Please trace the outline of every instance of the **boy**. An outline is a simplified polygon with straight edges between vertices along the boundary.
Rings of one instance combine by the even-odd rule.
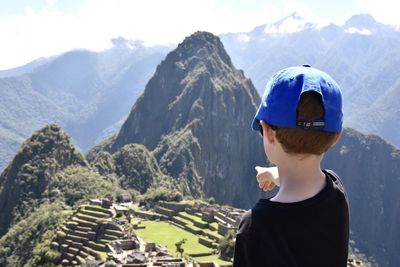
[[[342,100],[339,86],[329,75],[308,65],[282,69],[269,81],[252,125],[253,130],[259,130],[264,142],[264,149],[269,161],[277,166],[277,171],[270,168],[257,168],[257,178],[260,187],[266,191],[272,190],[275,185],[279,185],[279,191],[274,197],[267,199],[260,199],[252,209],[246,212],[242,218],[236,238],[234,261],[234,267],[314,267],[338,267],[347,266],[347,261],[349,230],[349,218],[347,198],[341,180],[333,171],[321,170],[320,163],[324,153],[338,141],[342,128]]]

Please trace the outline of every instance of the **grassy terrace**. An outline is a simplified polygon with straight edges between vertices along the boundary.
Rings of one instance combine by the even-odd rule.
[[[110,229],[105,230],[105,232],[100,238],[99,242],[95,242],[90,235],[94,235],[94,231],[105,218],[112,217],[109,211],[101,207],[88,205],[82,205],[72,217],[67,221],[64,224],[57,232],[57,237],[65,237],[66,239],[65,243],[60,244],[61,247],[67,248],[70,254],[69,257],[75,257],[80,263],[84,262],[84,258],[80,256],[88,254],[96,255],[96,258],[106,261],[107,257],[105,250],[105,243],[106,243],[115,239],[122,234],[118,231]],[[85,246],[81,251],[70,243],[83,244],[83,239],[88,240],[89,238],[89,246]],[[67,260],[64,256],[63,260]]]
[[[193,221],[197,221],[198,222],[207,224],[207,222],[203,221],[200,217],[190,214],[184,211],[183,212],[179,212],[179,215],[182,215],[193,220]]]
[[[222,238],[222,236],[216,231],[214,231],[208,228],[206,229],[202,229],[195,226],[194,226],[193,222],[188,220],[181,217],[175,217],[181,221],[186,222],[187,225],[191,228],[195,230],[201,230],[210,234],[218,239]],[[191,218],[192,220],[207,224],[208,224],[207,222],[203,221],[200,217],[193,215],[189,214],[186,212],[179,212],[179,215],[182,215],[188,218]],[[218,223],[214,222],[209,225],[211,225],[215,227],[215,229],[218,229]]]
[[[218,223],[216,222],[214,222],[210,224],[212,226],[216,229],[218,229]]]
[[[186,223],[186,225],[192,229],[197,231],[201,231],[202,229],[198,227],[194,226],[193,222],[189,220],[185,219],[181,217],[175,217],[176,219],[185,223]]]
[[[203,229],[203,232],[206,232],[210,234],[216,238],[221,239],[223,236],[219,234],[218,233],[217,231],[213,231],[210,229]]]
[[[212,251],[212,249],[198,243],[198,236],[197,236],[178,227],[167,222],[159,221],[161,222],[151,221],[144,221],[140,224],[147,227],[144,229],[140,229],[136,230],[136,233],[147,242],[154,242],[166,246],[169,252],[173,255],[175,255],[176,249],[175,243],[185,238],[187,239],[186,243],[182,246],[186,254],[208,253]]]
[[[154,242],[166,246],[168,250],[172,255],[176,256],[176,248],[175,243],[185,238],[187,239],[186,243],[183,246],[185,254],[192,254],[207,253],[212,252],[212,249],[207,247],[203,245],[198,242],[199,236],[193,234],[167,222],[162,221],[158,222],[154,221],[142,221],[140,224],[147,227],[144,229],[140,229],[136,230],[136,234],[147,242]],[[195,257],[192,259],[197,262],[207,262],[214,261],[223,266],[227,265],[231,266],[233,263],[219,259],[218,255],[209,255],[211,256]],[[217,235],[217,233],[212,231],[208,229],[212,233]],[[185,221],[192,224],[192,222],[185,220]]]
[[[156,215],[158,214],[151,211],[146,211],[142,210],[138,207],[137,206],[133,206],[129,208],[131,209],[131,210],[140,212],[145,213],[151,215]]]
[[[223,259],[218,258],[218,255],[210,255],[212,256],[195,257],[194,260],[198,262],[209,262],[214,261],[221,266],[232,266],[232,262],[221,260]]]
[[[87,204],[85,205],[81,205],[80,207],[85,209],[92,210],[96,210],[104,213],[108,213],[109,211],[109,210],[100,206],[95,205],[91,205]]]

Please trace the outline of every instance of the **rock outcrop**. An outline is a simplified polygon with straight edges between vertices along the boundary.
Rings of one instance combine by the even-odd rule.
[[[70,139],[62,130],[58,125],[51,124],[32,134],[21,146],[17,154],[0,176],[0,209],[1,213],[0,220],[0,236],[6,232],[10,225],[27,215],[40,205],[42,194],[55,173],[71,165],[77,165],[86,166],[87,163],[82,154],[71,144]]]
[[[112,146],[111,151],[115,151],[129,143],[141,143],[154,152],[162,171],[177,179],[183,186],[183,193],[195,196],[205,195],[214,197],[219,203],[228,203],[239,206],[250,206],[255,196],[250,188],[256,187],[254,179],[254,165],[266,163],[262,147],[262,141],[256,133],[251,131],[250,124],[260,99],[251,81],[244,76],[243,72],[235,68],[218,37],[206,32],[196,32],[185,40],[163,60],[148,83],[145,90],[133,107],[129,116],[123,125]]]

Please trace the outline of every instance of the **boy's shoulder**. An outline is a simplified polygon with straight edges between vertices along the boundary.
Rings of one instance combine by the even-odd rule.
[[[336,188],[342,192],[345,196],[347,200],[347,194],[345,189],[344,184],[342,180],[337,173],[332,170],[328,169],[324,169],[323,172],[330,177]]]
[[[238,234],[247,234],[258,231],[256,229],[260,228],[259,222],[263,222],[261,228],[264,228],[270,224],[272,226],[280,220],[285,223],[288,221],[295,220],[298,214],[304,214],[313,213],[321,204],[331,207],[343,206],[343,209],[347,209],[348,204],[348,200],[345,188],[341,178],[332,170],[327,169],[322,171],[326,174],[327,180],[326,186],[318,194],[311,198],[302,201],[289,203],[284,203],[272,201],[268,198],[266,199],[262,198],[250,209],[243,214],[239,225]]]

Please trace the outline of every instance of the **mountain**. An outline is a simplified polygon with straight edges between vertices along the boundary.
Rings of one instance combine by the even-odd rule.
[[[35,132],[27,139],[23,143],[14,158],[0,176],[0,266],[42,266],[46,262],[52,262],[53,255],[50,251],[50,243],[54,236],[56,229],[71,213],[71,209],[90,198],[106,197],[115,197],[123,191],[119,186],[117,177],[107,174],[101,175],[91,167],[80,152],[74,147],[69,136],[58,126],[54,124],[50,124]],[[47,264],[46,266],[55,266]]]
[[[234,67],[222,44],[217,37],[205,32],[197,32],[185,40],[163,60],[146,86],[144,93],[137,100],[118,134],[103,144],[103,149],[113,152],[128,144],[139,143],[145,145],[155,156],[162,172],[167,174],[184,186],[182,192],[186,195],[212,197],[219,203],[224,203],[244,208],[250,208],[259,197],[264,195],[255,183],[254,174],[254,165],[267,165],[263,151],[263,146],[257,133],[250,130],[250,123],[261,100],[251,83],[241,72]],[[373,257],[381,266],[398,266],[397,253],[400,244],[395,237],[399,235],[399,231],[395,226],[400,217],[397,211],[399,188],[398,169],[400,151],[379,137],[365,135],[346,127],[340,142],[324,157],[323,166],[334,170],[342,176],[348,192],[351,211],[351,237],[359,249],[369,257]]]
[[[398,196],[400,192],[400,150],[377,136],[371,135],[364,135],[352,129],[346,129],[339,143],[326,154],[322,165],[335,170],[342,177],[349,197],[350,209],[351,239],[355,240],[355,246],[366,254],[374,257],[380,267],[394,267],[400,265],[398,254],[400,246],[398,222],[400,221],[400,200]]]
[[[129,143],[141,143],[153,152],[163,172],[175,178],[181,186],[184,194],[196,197],[206,196],[213,197],[220,203],[228,203],[238,206],[249,206],[253,198],[248,189],[247,182],[255,187],[255,181],[251,178],[256,164],[265,164],[261,140],[256,133],[242,129],[249,129],[251,120],[257,108],[260,98],[250,80],[245,77],[241,71],[235,68],[218,37],[206,32],[198,32],[188,37],[159,64],[154,75],[147,84],[144,93],[139,97],[111,146],[110,151],[113,152]],[[234,187],[238,190],[229,190]]]
[[[32,71],[36,68],[42,65],[51,60],[51,56],[50,58],[40,58],[32,61],[22,66],[17,67],[10,69],[4,70],[0,70],[0,78],[9,77],[13,77],[22,75],[28,73]]]
[[[316,25],[307,21],[296,12],[289,16],[275,23],[272,23],[264,25],[257,27],[252,31],[255,32],[259,32],[263,33],[276,35],[290,33],[298,32],[314,28],[315,26]]]
[[[0,72],[0,76],[21,75],[0,78],[0,140],[0,171],[5,167],[4,163],[9,161],[20,143],[35,130],[49,123],[55,123],[60,125],[70,133],[75,144],[82,149],[86,149],[98,140],[103,138],[118,129],[128,112],[131,105],[142,91],[146,82],[154,71],[156,65],[166,53],[166,47],[147,47],[138,41],[132,41],[121,38],[112,39],[113,46],[109,49],[102,52],[92,52],[84,50],[75,50],[43,60],[31,63],[16,70],[4,71]]]
[[[0,227],[0,266],[37,266],[54,256],[49,253],[49,245],[57,226],[67,216],[70,208],[88,198],[109,196],[128,191],[145,199],[150,197],[155,200],[166,197],[179,198],[176,192],[193,197],[212,197],[221,204],[226,203],[245,208],[251,207],[259,197],[265,196],[258,187],[254,177],[254,165],[267,165],[263,149],[262,141],[257,132],[251,131],[250,124],[261,99],[250,80],[245,77],[242,71],[235,68],[218,37],[206,32],[197,32],[186,39],[159,64],[154,75],[146,85],[145,90],[135,103],[117,135],[107,139],[91,151],[89,164],[72,144],[70,139],[59,126],[49,125],[35,133],[25,141],[12,161],[0,176]],[[377,136],[367,136],[346,128],[340,141],[325,157],[323,165],[336,171],[343,178],[348,192],[351,211],[351,236],[357,247],[364,253],[375,258],[382,267],[398,266],[397,252],[399,248],[397,223],[400,219],[398,194],[399,188],[398,169],[400,151]]]
[[[0,235],[4,234],[10,226],[21,218],[25,217],[41,204],[39,202],[51,179],[53,179],[54,174],[70,165],[78,165],[85,166],[87,163],[81,154],[72,146],[68,137],[55,125],[50,125],[34,133],[21,147],[19,151],[12,161],[0,176],[0,208],[2,216],[0,218]]]
[[[113,199],[120,196],[129,194],[137,200],[149,205],[160,200],[167,201],[178,201],[183,199],[171,177],[162,173],[153,154],[140,144],[129,144],[124,146],[112,155],[104,151],[99,151],[90,165],[72,143],[70,138],[58,125],[50,124],[35,132],[27,139],[23,143],[15,156],[8,166],[0,176],[0,267],[23,266],[59,266],[61,254],[50,247],[51,243],[63,225],[64,221],[69,218],[80,205],[87,203],[88,199],[101,198]]]
[[[39,59],[15,69],[0,71],[0,165],[1,171],[17,150],[18,145],[35,130],[49,123],[57,123],[69,132],[75,144],[84,151],[119,130],[126,117],[132,104],[141,93],[159,61],[165,56],[170,47],[146,47],[141,42],[128,40],[121,37],[112,40],[112,47],[104,52],[72,51],[45,59]],[[397,106],[400,81],[396,72],[400,64],[400,30],[376,21],[368,14],[354,15],[343,25],[320,25],[310,22],[295,13],[276,22],[258,26],[249,32],[222,34],[221,39],[236,66],[244,70],[254,83],[260,94],[270,76],[281,68],[294,65],[307,64],[326,70],[341,84],[344,95],[345,124],[362,132],[377,134],[399,147],[400,143],[400,127],[396,127],[400,111]]]
[[[325,70],[340,84],[343,92],[344,100],[345,125],[366,133],[377,134],[400,148],[400,126],[397,119],[400,115],[400,111],[397,104],[400,100],[400,78],[396,71],[400,66],[400,32],[394,27],[377,22],[369,14],[354,15],[342,26],[333,25],[319,25],[307,21],[295,13],[275,23],[261,25],[248,32],[222,34],[221,39],[233,62],[251,78],[261,95],[267,81],[274,73],[283,68],[290,66],[306,64]]]

